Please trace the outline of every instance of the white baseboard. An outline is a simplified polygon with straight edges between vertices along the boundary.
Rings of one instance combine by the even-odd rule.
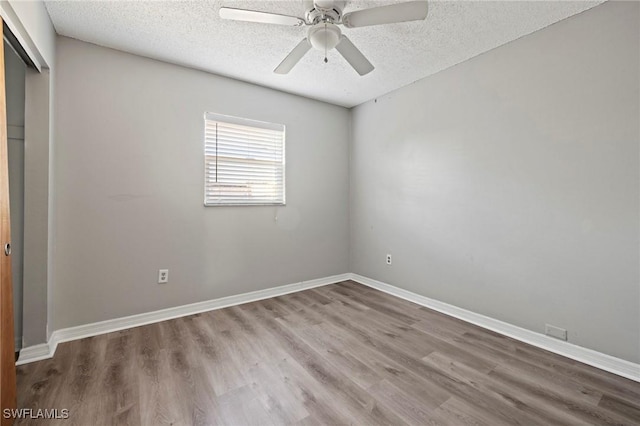
[[[195,314],[261,300],[335,283],[350,279],[351,273],[338,275],[295,283],[272,288],[200,302],[109,320],[68,328],[55,330],[47,343],[27,347],[21,350],[19,359],[15,365],[20,365],[53,357],[59,343],[70,341],[131,328]]]
[[[312,288],[340,282],[351,279],[356,282],[443,313],[512,338],[632,380],[640,382],[640,365],[593,350],[562,341],[498,320],[414,293],[358,274],[348,273],[231,296],[135,315],[78,326],[53,331],[48,342],[23,348],[20,352],[20,357],[16,365],[20,365],[53,357],[58,344],[65,342],[163,321],[176,318],[279,296]]]
[[[369,278],[356,274],[351,274],[351,279],[356,282],[426,307],[484,328],[549,351],[612,373],[635,381],[640,382],[640,365],[593,350],[555,339],[539,333],[479,314],[442,302]]]
[[[53,357],[54,351],[51,350],[49,343],[44,343],[26,347],[20,350],[19,359],[16,363],[16,365],[20,365],[28,363],[42,360],[47,359]]]

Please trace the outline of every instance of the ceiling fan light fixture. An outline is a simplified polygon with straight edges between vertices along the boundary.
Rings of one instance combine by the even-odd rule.
[[[335,48],[340,41],[341,33],[340,29],[336,25],[329,23],[319,23],[309,28],[308,39],[313,48],[322,51],[327,51]]]

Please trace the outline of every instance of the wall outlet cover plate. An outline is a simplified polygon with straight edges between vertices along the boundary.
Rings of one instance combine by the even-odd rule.
[[[545,334],[552,337],[558,338],[558,339],[566,341],[567,339],[567,330],[552,325],[546,324],[545,327]]]

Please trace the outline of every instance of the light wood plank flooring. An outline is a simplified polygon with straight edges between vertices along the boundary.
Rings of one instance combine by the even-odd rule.
[[[640,384],[507,338],[352,282],[345,282],[280,297],[61,344],[53,359],[21,366],[18,370],[18,406],[22,408],[69,408],[70,419],[54,421],[21,421],[16,424],[111,425],[205,425],[346,424],[369,425],[514,425],[640,424]]]

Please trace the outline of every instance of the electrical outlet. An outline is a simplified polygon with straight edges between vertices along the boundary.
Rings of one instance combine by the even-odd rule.
[[[391,265],[392,263],[392,258],[391,254],[387,254],[386,257],[386,264]]]
[[[566,341],[567,339],[567,330],[552,325],[546,324],[545,327],[545,334],[552,337],[558,338],[558,339]]]
[[[168,276],[169,270],[167,269],[160,269],[158,275],[158,282],[159,284],[164,283],[168,283]]]

